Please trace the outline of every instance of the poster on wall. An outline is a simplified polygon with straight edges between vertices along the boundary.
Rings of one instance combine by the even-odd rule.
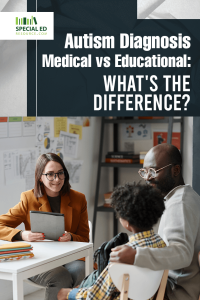
[[[153,134],[153,146],[155,146],[159,144],[166,143],[167,143],[167,139],[168,133],[163,131],[154,131]],[[181,133],[179,132],[172,132],[172,139],[171,144],[175,146],[180,150],[181,144]]]
[[[151,125],[147,123],[146,124],[144,123],[136,124],[132,123],[134,124],[123,124],[123,138],[126,139],[143,140],[147,140],[151,138]]]

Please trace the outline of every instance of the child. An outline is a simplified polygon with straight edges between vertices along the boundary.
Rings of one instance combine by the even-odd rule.
[[[158,220],[162,215],[165,208],[164,204],[164,200],[159,190],[154,188],[149,185],[145,185],[132,183],[128,183],[123,186],[116,187],[111,197],[112,199],[112,205],[123,227],[133,233],[129,237],[129,242],[127,245],[134,248],[141,247],[148,247],[161,248],[166,246],[161,237],[154,233],[152,226],[156,224]],[[120,297],[120,293],[113,283],[108,271],[108,265],[102,272],[92,286],[88,288],[84,288],[80,289],[76,288],[72,290],[70,289],[61,289],[57,295],[58,300],[62,300],[66,299],[73,300],[93,299],[97,300],[113,299],[118,300]]]

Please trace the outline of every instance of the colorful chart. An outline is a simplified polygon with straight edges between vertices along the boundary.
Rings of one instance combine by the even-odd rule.
[[[56,154],[59,156],[63,161],[63,154],[60,152]]]
[[[44,143],[44,147],[47,149],[51,148],[50,147],[50,138],[46,137],[48,138],[45,138]]]

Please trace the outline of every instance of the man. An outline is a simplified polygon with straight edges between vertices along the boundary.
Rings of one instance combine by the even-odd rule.
[[[163,249],[138,248],[136,250],[124,245],[113,249],[110,258],[110,262],[118,262],[132,264],[142,267],[146,267],[155,270],[170,269],[166,291],[166,299],[175,300],[197,300],[200,293],[200,276],[197,256],[200,249],[200,198],[189,185],[185,185],[182,175],[182,159],[179,151],[175,146],[166,144],[161,144],[150,149],[145,158],[143,168],[139,172],[140,176],[144,178],[147,183],[160,189],[165,199],[166,209],[161,219],[158,232],[163,238],[165,235],[170,245]]]

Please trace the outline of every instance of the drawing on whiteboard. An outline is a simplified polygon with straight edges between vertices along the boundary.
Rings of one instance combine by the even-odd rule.
[[[19,157],[18,150],[13,150],[9,151],[9,150],[3,152],[3,156],[4,172],[4,181],[6,185],[12,184],[18,179],[20,179],[19,166]]]
[[[45,149],[49,149],[50,147],[50,138],[46,137],[44,141],[44,145]]]
[[[19,156],[19,161],[20,173],[20,177],[22,178],[26,178],[28,176],[33,176],[35,172],[35,165],[36,153],[35,148],[34,150],[30,150],[21,152]]]
[[[67,157],[76,158],[77,156],[78,149],[79,135],[77,134],[68,133],[63,131],[60,131],[60,137],[64,137],[64,155]]]
[[[80,178],[81,170],[83,162],[82,160],[69,160],[64,162],[69,174],[69,182],[72,183],[78,183],[80,182]]]
[[[50,123],[46,121],[44,123],[44,136],[47,137],[50,133]]]
[[[43,144],[44,130],[44,126],[43,121],[38,122],[37,120],[36,127],[36,146],[42,145]]]

